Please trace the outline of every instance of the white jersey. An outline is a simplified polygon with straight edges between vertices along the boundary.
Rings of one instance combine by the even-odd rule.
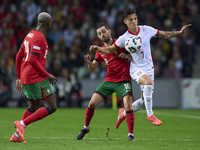
[[[138,26],[138,32],[137,34],[133,34],[130,30],[127,31],[121,36],[116,40],[115,45],[117,47],[125,47],[125,41],[130,37],[137,37],[141,39],[141,48],[138,52],[132,53],[130,53],[132,57],[132,60],[130,66],[130,72],[132,69],[132,71],[139,68],[142,69],[148,69],[153,68],[153,63],[151,54],[150,41],[151,37],[156,36],[159,32],[160,31],[149,26]]]

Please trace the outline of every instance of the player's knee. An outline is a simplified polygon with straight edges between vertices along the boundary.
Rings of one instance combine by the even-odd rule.
[[[153,81],[149,79],[150,80],[145,80],[144,85],[153,85]]]
[[[96,107],[96,104],[91,101],[90,101],[88,105],[88,108],[93,109],[97,108]]]
[[[57,109],[57,105],[55,104],[53,105],[49,108],[48,107],[49,111],[49,115],[50,114],[54,113]]]

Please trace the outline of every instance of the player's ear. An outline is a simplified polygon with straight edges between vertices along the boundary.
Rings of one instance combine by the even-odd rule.
[[[109,34],[111,34],[111,30],[110,29],[108,30]]]
[[[126,18],[122,21],[126,24],[127,20]]]

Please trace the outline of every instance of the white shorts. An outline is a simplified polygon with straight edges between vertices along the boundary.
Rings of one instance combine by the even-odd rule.
[[[152,79],[153,83],[152,94],[154,90],[154,70],[152,67],[151,69],[137,68],[138,69],[130,70],[130,72],[131,78],[137,82],[137,83],[141,85],[140,86],[141,91],[143,91],[144,87],[144,86],[140,84],[139,82],[140,77],[145,74],[146,74]]]

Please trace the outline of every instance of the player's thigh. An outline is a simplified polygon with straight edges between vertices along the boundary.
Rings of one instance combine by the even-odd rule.
[[[111,82],[104,81],[103,83],[99,85],[97,89],[96,88],[95,93],[99,94],[103,99],[105,99],[109,97],[114,91],[114,86],[112,85],[115,85]]]
[[[148,80],[149,78],[152,82],[153,87],[152,92],[154,91],[154,70],[152,68],[148,69],[143,69],[137,68],[139,69],[135,69],[135,70],[130,72],[131,78],[137,82],[139,84],[140,84],[140,88],[142,92],[144,88],[144,87],[142,84],[141,85],[139,81],[140,79],[143,75],[147,75],[148,76]]]
[[[37,83],[31,84],[27,84],[23,85],[23,90],[25,87],[26,91],[25,89],[24,94],[29,100],[33,100],[35,101],[40,100],[44,100],[52,96],[53,96],[53,92],[48,81],[47,80],[43,80],[43,81]]]
[[[113,84],[114,88],[115,91],[118,96],[121,100],[127,95],[131,95],[132,97],[132,83],[128,81],[123,81],[125,82],[121,82],[115,83]]]

